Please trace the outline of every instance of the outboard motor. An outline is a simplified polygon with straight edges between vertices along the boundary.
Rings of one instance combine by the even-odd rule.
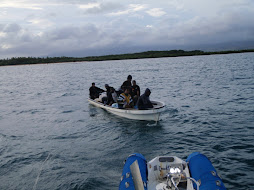
[[[198,181],[200,185],[199,188],[201,190],[226,190],[226,189],[221,179],[218,175],[215,169],[209,159],[204,155],[198,152],[193,152],[195,153],[190,154],[187,159],[186,162],[188,162],[188,164],[191,176],[193,178],[197,181]],[[196,189],[196,184],[193,184],[195,189]]]

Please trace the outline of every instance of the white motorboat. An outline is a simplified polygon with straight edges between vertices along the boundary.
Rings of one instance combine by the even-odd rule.
[[[216,190],[226,190],[226,189],[222,181],[217,172],[208,158],[204,155],[198,152],[194,152],[187,157],[186,161],[185,161],[175,156],[159,156],[155,158],[148,162],[142,154],[136,153],[129,156],[125,162],[119,186],[119,190]]]
[[[157,101],[151,101],[153,105],[153,108],[148,109],[144,110],[140,110],[133,108],[129,108],[121,109],[117,108],[107,105],[104,104],[97,99],[93,100],[93,99],[88,98],[88,100],[91,104],[104,109],[111,113],[112,113],[121,117],[137,120],[143,120],[158,121],[161,113],[165,109],[165,105],[163,102]]]

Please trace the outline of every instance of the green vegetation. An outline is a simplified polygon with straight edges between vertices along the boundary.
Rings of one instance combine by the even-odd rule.
[[[150,51],[138,53],[128,54],[111,55],[99,56],[83,57],[79,58],[71,57],[48,57],[44,58],[26,57],[21,57],[6,59],[1,59],[0,62],[0,66],[13,65],[35,64],[47,63],[51,63],[72,62],[93,61],[118,60],[131,59],[153,58],[169,57],[188,56],[204,55],[221,54],[241,53],[250,52],[254,52],[254,49],[247,49],[249,50],[228,51],[210,52],[206,52],[198,50],[190,51],[179,50],[161,51]]]

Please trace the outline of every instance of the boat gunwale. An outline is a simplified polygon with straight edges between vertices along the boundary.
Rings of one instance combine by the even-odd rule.
[[[154,100],[150,101],[153,102],[160,102],[158,103],[163,104],[159,107],[146,109],[147,110],[131,109],[123,109],[115,108],[110,106],[94,100],[89,98],[88,97],[88,101],[98,105],[98,106],[107,110],[109,110],[119,112],[131,114],[141,114],[139,115],[146,114],[150,114],[159,113],[161,112],[165,109],[162,109],[165,107],[165,103],[160,101]],[[160,111],[157,112],[157,110],[159,110],[161,109],[161,111],[159,112]]]

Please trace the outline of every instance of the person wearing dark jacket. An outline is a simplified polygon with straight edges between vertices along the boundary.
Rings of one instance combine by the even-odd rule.
[[[132,76],[130,75],[128,75],[127,80],[124,82],[123,83],[121,86],[121,88],[124,92],[126,88],[131,88],[132,84],[131,82],[132,80]]]
[[[89,89],[89,94],[91,99],[95,99],[98,98],[100,93],[104,92],[104,90],[99,88],[95,86],[95,83],[92,83],[92,85]]]
[[[140,87],[137,85],[135,80],[132,80],[132,88],[131,95],[134,102],[134,105],[136,105],[137,101],[140,96]]]
[[[109,104],[112,100],[113,99],[112,96],[110,89],[113,87],[111,87],[107,84],[105,84],[106,93],[107,97],[103,97],[102,100],[103,103],[109,105]]]
[[[145,93],[139,97],[137,104],[138,109],[143,110],[150,108],[153,108],[153,106],[149,98],[149,97],[151,93],[150,89],[147,88],[145,91]]]

